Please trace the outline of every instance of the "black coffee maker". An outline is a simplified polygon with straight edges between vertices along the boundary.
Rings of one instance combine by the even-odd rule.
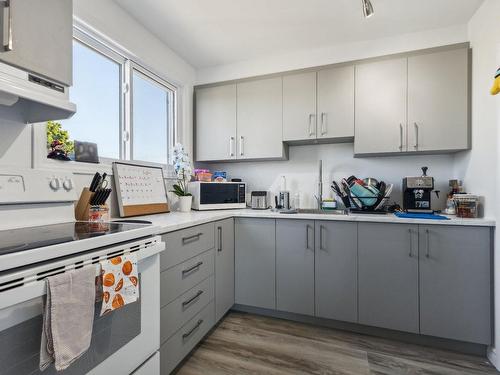
[[[404,211],[412,213],[433,213],[431,205],[431,194],[434,189],[434,178],[427,175],[428,167],[422,167],[423,176],[417,177],[405,177],[403,180],[403,207]]]

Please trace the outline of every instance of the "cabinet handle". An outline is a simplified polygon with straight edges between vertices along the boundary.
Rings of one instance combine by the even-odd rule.
[[[412,230],[410,229],[408,229],[410,243],[409,248],[409,257],[412,258],[413,256],[413,245]]]
[[[321,134],[322,136],[326,134],[327,134],[326,123],[325,119],[327,118],[327,113],[323,112],[321,114]]]
[[[309,225],[306,225],[306,249],[309,249]]]
[[[320,225],[319,232],[319,249],[321,250],[325,250],[325,248],[323,246],[323,230],[326,228],[322,225]]]
[[[430,233],[428,229],[426,229],[426,248],[427,246],[426,253],[426,258],[430,258]]]
[[[234,137],[231,136],[230,139],[230,157],[233,157],[234,155]]]
[[[415,140],[414,149],[417,150],[418,150],[419,144],[419,127],[417,123],[415,121],[414,125],[415,133]]]
[[[240,156],[243,156],[244,154],[244,150],[243,146],[244,142],[244,137],[242,136],[240,136]]]
[[[217,227],[218,233],[218,252],[221,252],[222,250],[222,227],[218,226],[220,227]]]
[[[4,34],[3,36],[3,41],[2,39],[3,47],[3,52],[7,52],[13,50],[12,19],[11,0],[4,0],[3,13],[2,15],[3,19],[3,23],[1,24],[5,25],[5,19],[7,18],[7,37],[6,39]],[[7,16],[6,18],[6,12],[8,12]]]
[[[195,300],[200,297],[203,293],[204,292],[203,290],[199,290],[196,294],[187,300],[183,302],[182,301],[182,306],[185,307],[190,304]]]
[[[402,151],[403,151],[403,126],[400,122],[399,127],[400,125],[400,143],[399,150]]]
[[[311,113],[310,115],[309,113],[309,126],[308,128],[309,132],[309,136],[311,136],[315,135],[315,131],[313,132],[312,128],[312,124],[313,120],[315,117],[315,115]]]
[[[184,275],[193,271],[199,269],[199,267],[204,263],[201,261],[191,267],[187,268],[189,269],[182,270],[182,274]]]
[[[191,242],[196,241],[200,239],[200,237],[203,233],[202,234],[201,232],[194,235],[187,237],[182,238],[182,244],[184,245]]]
[[[200,325],[204,322],[203,319],[200,319],[193,328],[192,328],[187,332],[182,335],[182,338],[185,339],[189,337],[196,329],[200,327]]]

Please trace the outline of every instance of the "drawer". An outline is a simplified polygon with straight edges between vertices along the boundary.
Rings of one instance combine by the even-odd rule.
[[[169,338],[181,327],[188,321],[194,317],[201,309],[214,300],[214,277],[211,276],[206,279],[161,309],[161,318],[160,327],[161,343],[163,343]]]
[[[207,250],[214,248],[214,222],[205,224],[166,234],[162,236],[162,240],[166,243],[166,250],[161,253],[161,261],[160,266],[162,271],[179,264]]]
[[[160,297],[161,307],[165,306],[195,286],[208,277],[214,274],[214,250],[213,249],[203,253],[161,273],[160,278]]]
[[[209,331],[215,324],[215,311],[214,303],[212,302],[190,320],[166,342],[160,347],[160,362],[161,374],[167,375],[171,372]]]

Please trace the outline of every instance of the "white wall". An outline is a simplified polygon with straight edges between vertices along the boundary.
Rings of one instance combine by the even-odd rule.
[[[472,126],[473,146],[472,151],[460,154],[455,158],[456,173],[463,175],[466,182],[473,191],[485,196],[486,207],[486,215],[498,218],[497,211],[500,207],[500,201],[497,197],[500,192],[499,186],[500,178],[498,171],[499,160],[498,147],[500,143],[498,128],[499,120],[500,96],[491,96],[489,93],[496,70],[500,65],[500,2],[496,0],[486,0],[469,22],[469,36],[473,52],[472,87]],[[495,285],[495,347],[500,349],[500,259],[495,256]],[[496,348],[490,352],[490,360],[500,369],[500,361]],[[496,247],[500,246],[500,233],[496,231]]]

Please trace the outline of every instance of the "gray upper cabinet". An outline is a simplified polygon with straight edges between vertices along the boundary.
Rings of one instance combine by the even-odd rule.
[[[196,90],[196,161],[211,161],[236,159],[236,121],[237,117],[236,108],[236,84],[203,88]]]
[[[437,226],[420,226],[420,326],[422,334],[481,344],[491,344],[491,273],[492,255],[490,228],[471,227]]]
[[[282,81],[282,77],[264,79],[244,82],[237,84],[237,158],[241,160],[250,159],[280,159],[286,156],[283,144],[283,107],[282,98],[283,92]]]
[[[0,61],[20,68],[68,86],[72,86],[72,39],[73,15],[72,0],[10,0],[10,8],[4,8],[6,14],[5,21],[11,16],[11,33],[9,37],[8,25],[0,21],[0,30],[3,30],[3,42],[5,45],[10,37],[12,41],[12,50],[0,52]]]
[[[275,280],[276,255],[275,238],[275,220],[268,219],[236,218],[235,224],[235,303],[239,304],[271,309],[276,309]]]
[[[358,245],[359,311],[359,323],[384,328],[415,333],[419,333],[418,278],[418,226],[414,225],[378,223],[359,223],[358,230]]]
[[[468,47],[450,50],[416,55],[408,57],[408,151],[457,151],[469,148],[468,93]]]
[[[281,311],[289,312],[307,315],[314,315],[314,259],[315,255],[314,242],[314,221],[310,220],[296,220],[285,219],[276,221],[276,308]]]
[[[357,323],[357,223],[315,221],[315,316],[349,322]]]
[[[396,59],[387,59],[375,62],[363,63],[356,65],[355,104],[355,139],[354,148],[355,154],[372,154],[401,152],[406,150],[406,115],[407,73],[407,58],[398,58]]]
[[[355,87],[354,70],[354,66],[350,65],[321,70],[317,74],[317,129],[317,138],[327,139],[331,138],[352,140],[354,136],[354,117],[355,113],[354,102],[354,91]]]
[[[232,218],[221,221],[215,223],[215,241],[216,245],[215,258],[215,293],[216,321],[219,321],[234,304],[234,296],[235,292],[234,285],[235,268],[234,227],[234,220]]]
[[[310,139],[316,139],[317,134],[316,127],[316,72],[308,72],[304,73],[287,75],[283,77],[283,141],[300,141]]]

